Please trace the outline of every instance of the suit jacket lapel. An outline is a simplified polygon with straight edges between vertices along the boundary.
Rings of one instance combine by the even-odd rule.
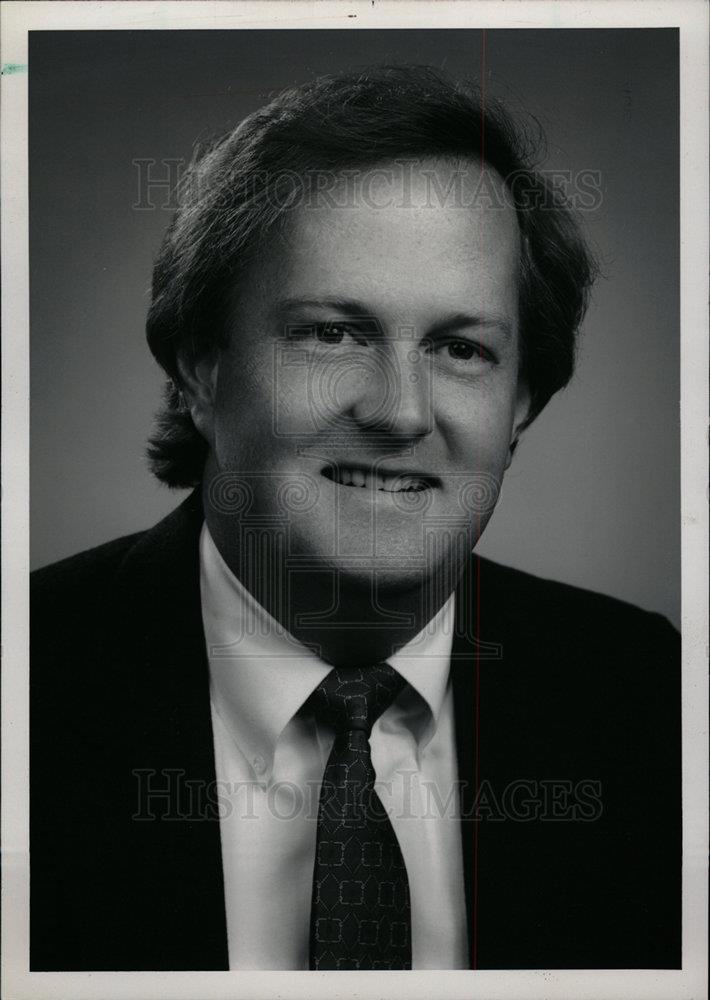
[[[474,557],[470,562],[460,580],[456,596],[456,618],[451,667],[454,701],[458,772],[461,789],[460,799],[465,898],[468,930],[469,968],[475,968],[475,947],[476,891],[475,882],[477,874],[476,857],[477,844],[476,825],[470,818],[474,812],[476,777],[477,693],[480,681],[480,651],[475,634],[478,566]]]
[[[488,743],[482,748],[481,714],[489,703],[489,695],[504,685],[503,655],[506,650],[505,671],[515,667],[506,637],[507,629],[505,617],[499,613],[504,594],[499,594],[488,562],[474,554],[458,584],[456,598],[456,620],[451,667],[454,698],[458,772],[460,785],[461,828],[469,952],[469,968],[481,968],[481,958],[485,962],[486,941],[481,936],[479,922],[479,901],[482,875],[479,869],[479,852],[482,823],[489,818],[485,789],[499,787],[498,752],[492,752],[491,736],[495,740],[497,727],[486,729]],[[485,861],[491,861],[489,851]]]
[[[134,909],[135,938],[155,943],[155,968],[182,969],[228,969],[228,957],[219,822],[215,801],[215,768],[209,694],[209,680],[201,613],[199,575],[199,534],[202,522],[201,500],[197,491],[171,515],[141,538],[124,559],[116,583],[117,632],[127,680],[123,695],[126,700],[122,717],[128,721],[122,749],[127,753],[134,809],[129,841],[140,862],[141,879],[132,887],[137,896]]]

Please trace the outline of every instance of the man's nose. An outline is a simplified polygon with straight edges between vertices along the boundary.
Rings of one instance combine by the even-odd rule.
[[[375,434],[384,434],[403,439],[419,438],[431,432],[433,422],[431,358],[424,350],[405,341],[386,345],[377,350],[374,356],[371,377],[363,379],[352,403],[351,415],[361,430]]]

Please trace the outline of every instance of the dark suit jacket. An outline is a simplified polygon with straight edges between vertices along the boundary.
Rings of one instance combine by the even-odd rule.
[[[665,619],[613,599],[475,559],[459,588],[452,664],[463,819],[461,823],[472,968],[495,968],[680,967],[680,692],[678,636]],[[114,541],[33,574],[31,669],[31,969],[36,970],[211,970],[228,968],[219,824],[215,811],[188,810],[186,819],[141,820],[137,772],[172,770],[207,788],[215,779],[206,658],[200,608],[198,540],[203,514],[197,493],[152,530]]]

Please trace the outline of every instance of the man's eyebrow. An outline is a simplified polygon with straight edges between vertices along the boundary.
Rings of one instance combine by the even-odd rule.
[[[329,310],[353,317],[371,317],[375,314],[372,309],[365,304],[357,300],[336,297],[323,299],[317,298],[296,298],[283,299],[277,302],[274,308],[276,313],[282,315],[300,309],[312,309]]]
[[[494,313],[475,313],[457,312],[436,323],[428,332],[428,336],[454,333],[466,328],[481,329],[495,328],[501,331],[506,339],[512,339],[513,333],[513,327],[509,319],[502,315]]]

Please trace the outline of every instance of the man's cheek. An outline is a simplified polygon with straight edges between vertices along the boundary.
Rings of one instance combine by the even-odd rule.
[[[495,474],[501,474],[504,470],[510,442],[512,423],[512,409],[507,406],[499,407],[474,406],[469,403],[468,408],[464,403],[458,413],[458,420],[450,420],[448,434],[449,450],[457,467],[474,471],[487,470]]]

